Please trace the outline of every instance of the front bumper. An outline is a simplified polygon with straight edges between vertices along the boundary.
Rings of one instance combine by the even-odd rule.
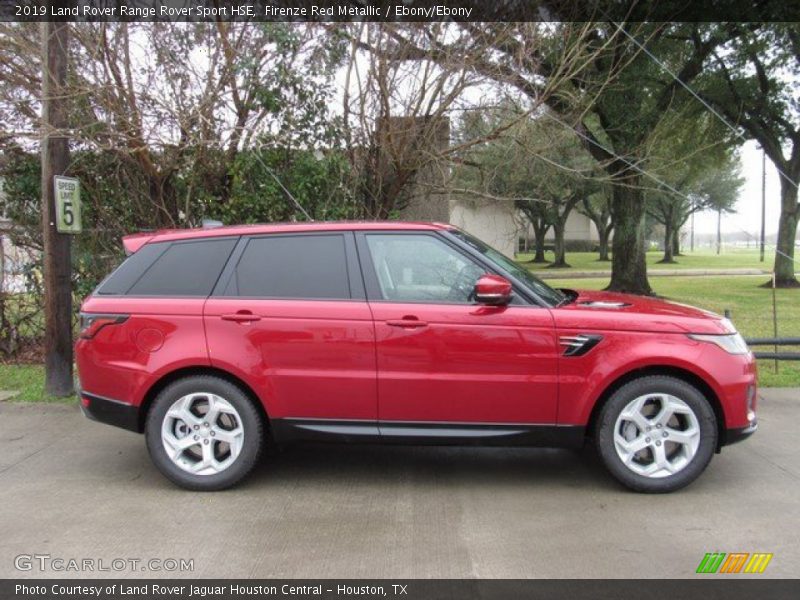
[[[725,446],[745,440],[758,430],[758,421],[753,421],[749,426],[742,428],[733,428],[725,430],[725,435],[724,444]]]
[[[83,414],[89,419],[118,427],[138,433],[142,432],[139,415],[139,407],[79,390],[80,403]]]

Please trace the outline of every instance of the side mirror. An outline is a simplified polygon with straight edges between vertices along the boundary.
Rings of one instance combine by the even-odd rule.
[[[474,296],[476,301],[480,304],[494,306],[503,306],[510,302],[512,295],[512,284],[507,280],[500,276],[492,274],[484,274],[477,281],[474,288]]]

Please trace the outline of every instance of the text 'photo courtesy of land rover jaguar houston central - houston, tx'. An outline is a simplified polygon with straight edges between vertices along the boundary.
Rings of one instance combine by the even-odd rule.
[[[143,433],[154,464],[172,481],[191,490],[219,490],[237,483],[253,469],[266,445],[308,441],[580,447],[591,440],[609,472],[624,485],[642,492],[668,492],[695,480],[720,448],[746,437],[757,429],[755,360],[729,320],[696,308],[647,297],[553,289],[503,255],[456,228],[443,224],[383,222],[236,226],[130,235],[123,241],[130,256],[82,304],[82,328],[76,350],[82,410],[93,419]]]

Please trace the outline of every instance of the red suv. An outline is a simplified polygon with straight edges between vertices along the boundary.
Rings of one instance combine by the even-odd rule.
[[[91,418],[144,434],[153,463],[172,481],[191,490],[217,490],[236,484],[252,470],[268,441],[281,445],[300,440],[429,444],[516,445],[577,448],[592,438],[609,472],[630,489],[647,492],[668,492],[689,484],[705,469],[715,451],[756,431],[756,368],[746,344],[727,319],[696,308],[650,298],[607,293],[552,289],[511,260],[461,230],[442,224],[382,222],[239,226],[138,234],[124,238],[129,256],[82,305],[82,331],[76,348],[83,410]]]

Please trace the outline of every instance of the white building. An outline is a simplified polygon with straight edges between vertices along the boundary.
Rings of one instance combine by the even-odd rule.
[[[512,202],[495,202],[487,200],[471,201],[460,199],[450,199],[448,222],[474,235],[508,256],[513,258],[518,251],[520,240],[529,239],[532,246],[533,233],[527,218],[513,206]],[[567,244],[578,241],[585,242],[598,242],[599,238],[595,224],[587,217],[573,210],[568,217],[565,230],[565,240]],[[554,237],[552,227],[546,237],[547,244],[551,246]]]

